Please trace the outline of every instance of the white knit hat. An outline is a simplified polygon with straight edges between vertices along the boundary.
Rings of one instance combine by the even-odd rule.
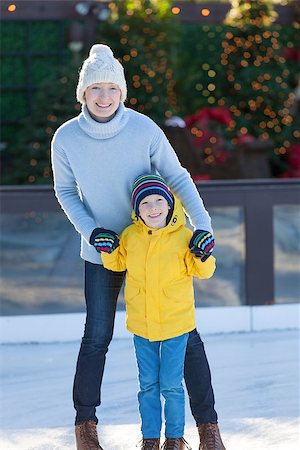
[[[84,93],[87,87],[92,84],[104,82],[117,84],[121,91],[121,101],[124,102],[127,96],[127,89],[123,66],[120,63],[116,58],[114,58],[112,50],[107,45],[101,44],[96,44],[91,47],[89,57],[84,62],[80,71],[79,80],[77,87],[77,100],[83,104],[84,102],[85,104]]]

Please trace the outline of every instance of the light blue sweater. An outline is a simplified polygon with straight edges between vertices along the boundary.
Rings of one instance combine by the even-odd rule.
[[[102,227],[113,230],[119,234],[131,223],[131,206],[130,201],[132,184],[139,175],[156,171],[165,179],[172,190],[180,199],[192,223],[196,228],[211,231],[211,221],[195,186],[188,172],[181,166],[173,149],[161,129],[148,117],[125,107],[121,102],[114,119],[103,124],[92,119],[85,105],[80,115],[68,121],[57,130],[52,141],[52,162],[55,194],[62,208],[73,225],[81,235],[81,256],[84,260],[101,265],[101,257],[89,243],[90,236],[95,227]]]

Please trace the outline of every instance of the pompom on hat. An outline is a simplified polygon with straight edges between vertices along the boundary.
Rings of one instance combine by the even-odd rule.
[[[118,85],[121,91],[121,101],[124,102],[127,96],[127,87],[123,67],[119,61],[114,56],[111,48],[103,44],[96,44],[91,47],[89,57],[84,62],[80,71],[78,84],[76,92],[78,101],[83,104],[85,103],[84,94],[86,88],[92,84],[104,82],[107,83],[114,83]]]
[[[167,201],[172,211],[174,204],[174,198],[172,193],[167,185],[165,180],[161,176],[152,174],[146,174],[138,177],[133,183],[131,201],[132,199],[132,208],[137,217],[139,216],[139,206],[142,200],[146,197],[150,195],[155,194],[163,196]]]

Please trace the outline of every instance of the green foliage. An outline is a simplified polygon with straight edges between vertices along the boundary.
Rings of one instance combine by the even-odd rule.
[[[10,51],[19,51],[26,50],[28,43],[27,37],[28,35],[27,23],[11,22],[4,22],[0,28],[1,44],[1,48],[7,52]]]
[[[5,84],[9,84],[24,85],[26,82],[26,65],[23,56],[15,56],[13,59],[9,56],[3,56],[1,64],[1,79]]]
[[[180,41],[176,48],[176,67],[174,71],[174,75],[176,82],[175,89],[178,100],[178,114],[184,117],[192,114],[198,111],[202,107],[217,105],[217,99],[221,97],[220,82],[223,76],[223,69],[220,63],[220,55],[221,43],[225,35],[226,30],[222,26],[190,24],[182,27],[181,32]]]
[[[34,107],[31,115],[22,120],[19,126],[20,131],[18,139],[12,139],[2,156],[4,161],[5,170],[2,176],[2,184],[8,184],[12,183],[17,184],[50,184],[52,181],[50,163],[50,146],[51,140],[56,129],[67,120],[77,115],[80,109],[79,105],[76,101],[75,92],[77,81],[77,76],[78,62],[71,61],[66,69],[64,68],[63,73],[54,81],[50,78],[41,83],[33,98]]]
[[[20,120],[25,117],[28,109],[26,92],[22,91],[15,92],[9,91],[5,91],[1,96],[1,115],[2,119],[11,120]],[[2,138],[3,140],[3,135]]]
[[[262,0],[254,0],[250,2],[245,0],[235,0],[232,9],[229,13],[227,22],[235,25],[228,30],[222,43],[223,51],[221,55],[221,63],[224,67],[225,73],[221,86],[223,101],[229,108],[235,117],[238,134],[250,136],[263,142],[271,143],[270,159],[272,163],[274,174],[279,173],[284,167],[284,157],[292,141],[297,124],[291,113],[293,101],[293,76],[283,55],[283,49],[280,43],[280,29],[275,26],[269,27],[274,17],[273,5],[270,1]]]
[[[128,87],[128,102],[130,107],[151,116],[154,120],[161,121],[177,111],[177,100],[174,89],[175,83],[173,71],[177,55],[176,48],[178,41],[178,25],[176,17],[170,12],[170,0],[126,0],[116,5],[117,9],[113,10],[112,18],[110,22],[99,25],[97,41],[105,43],[112,47],[124,66]]]
[[[251,26],[260,27],[268,27],[272,25],[277,16],[277,14],[274,9],[274,2],[271,0],[231,0],[232,6],[224,22],[227,25],[235,27],[243,28]]]
[[[283,49],[293,50],[297,47],[298,29],[290,25],[286,26],[273,25],[267,29],[253,28],[247,32],[244,28],[193,24],[178,25],[176,17],[170,13],[169,1],[134,0],[109,4],[112,14],[110,22],[98,22],[97,41],[109,44],[124,66],[128,85],[128,106],[148,115],[161,124],[173,114],[185,117],[193,114],[203,107],[228,106],[233,114],[235,126],[225,144],[233,144],[236,133],[252,134],[257,139],[272,139],[275,143],[271,157],[275,173],[282,173],[286,149],[297,137],[295,119],[290,112],[297,67],[293,59],[284,59]],[[75,94],[79,68],[86,55],[79,55],[77,60],[72,59],[66,49],[62,47],[61,34],[66,33],[67,22],[63,31],[56,23],[36,22],[32,28],[22,22],[5,22],[1,28],[2,49],[6,52],[1,64],[2,100],[2,140],[8,143],[7,148],[1,151],[4,171],[2,177],[2,184],[51,183],[49,156],[50,142],[54,132],[64,121],[78,114],[80,106],[76,103]],[[275,131],[276,123],[271,128],[258,126],[262,122],[268,122],[277,118],[280,123],[281,131]],[[270,59],[261,61],[258,67],[253,63],[259,56]],[[29,98],[27,85],[34,86],[33,97]],[[263,96],[262,105],[256,105],[257,96]],[[28,50],[31,56],[31,68],[27,66]],[[268,108],[268,115],[275,113],[275,118],[266,116],[264,111]],[[290,121],[290,115],[293,122],[284,124],[281,120]],[[244,60],[252,63],[245,68]],[[9,54],[7,50],[18,53]],[[243,55],[247,51],[250,57]],[[272,76],[268,80],[266,74]],[[251,35],[254,39],[249,41]]]
[[[51,137],[58,125],[77,113],[74,109],[75,99],[74,91],[77,79],[78,62],[75,66],[66,62],[68,57],[62,41],[65,34],[64,27],[58,22],[42,22],[4,22],[1,27],[1,50],[4,54],[1,66],[1,115],[2,119],[1,128],[1,140],[8,146],[0,152],[3,168],[1,178],[2,184],[51,183],[51,177],[49,159],[49,149]],[[65,78],[70,78],[70,83],[64,83]]]
[[[30,47],[32,52],[44,52],[48,53],[50,49],[59,49],[61,44],[61,35],[62,31],[59,24],[51,21],[47,22],[39,21],[35,21],[37,22],[32,22],[30,31],[29,42]]]

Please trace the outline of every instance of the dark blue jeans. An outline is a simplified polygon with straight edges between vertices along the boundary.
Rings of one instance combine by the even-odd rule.
[[[87,420],[98,421],[96,414],[96,407],[100,405],[101,401],[100,391],[102,382],[106,356],[113,332],[117,298],[124,278],[124,273],[113,272],[106,269],[101,265],[85,262],[85,294],[87,314],[84,333],[78,357],[73,389],[73,399],[76,412],[75,425]],[[211,422],[217,423],[217,415],[214,409],[214,396],[211,381],[211,375],[202,340],[197,331],[193,330],[189,335],[185,361],[185,380],[189,396],[192,413],[197,424]]]
[[[211,380],[211,375],[209,366],[205,351],[203,342],[197,330],[195,329],[189,333],[189,338],[187,343],[187,347],[185,359],[184,374],[185,381],[189,397],[191,411],[197,425],[210,422],[213,423],[217,423],[218,419],[217,414],[214,408],[215,400]]]

